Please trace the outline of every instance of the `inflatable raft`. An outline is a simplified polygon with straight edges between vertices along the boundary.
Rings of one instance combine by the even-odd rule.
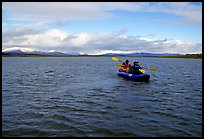
[[[150,78],[150,75],[146,74],[134,74],[123,72],[118,71],[118,73],[117,71],[118,76],[124,77],[124,78],[138,82],[148,82]]]

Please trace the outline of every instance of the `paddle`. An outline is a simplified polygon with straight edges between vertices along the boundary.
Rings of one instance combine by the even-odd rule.
[[[158,69],[155,67],[149,67],[151,68],[146,68],[153,71],[155,71]]]
[[[125,66],[123,64],[117,63],[116,62],[116,66]]]
[[[148,68],[144,67],[142,68],[148,69],[154,71],[158,70],[157,69],[156,67],[152,67]],[[117,63],[116,62],[116,66],[125,66],[123,64]]]
[[[124,61],[119,60],[115,57],[112,57],[113,62],[114,61],[118,61],[122,62]]]
[[[141,69],[138,70],[144,74],[145,72],[145,70]]]

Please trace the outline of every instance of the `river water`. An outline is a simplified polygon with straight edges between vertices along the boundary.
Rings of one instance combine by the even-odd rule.
[[[2,57],[2,136],[46,136],[77,137],[122,137],[126,136],[147,137],[170,137],[174,136],[197,137],[202,137],[202,59],[148,58],[119,57],[119,59],[125,61],[127,58],[131,63],[135,60],[139,60],[141,66],[148,67],[157,67],[157,71],[146,70],[146,73],[150,75],[150,81],[146,83],[130,81],[118,76],[116,72],[118,68],[110,57],[32,57]]]

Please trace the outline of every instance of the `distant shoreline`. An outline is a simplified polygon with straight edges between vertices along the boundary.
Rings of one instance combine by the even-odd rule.
[[[95,55],[75,55],[71,56],[73,55],[67,56],[55,56],[51,55],[53,56],[47,55],[40,55],[28,54],[18,55],[14,55],[2,54],[2,57],[114,57],[112,56]],[[168,56],[115,56],[118,57],[132,57],[143,58],[141,57],[150,58],[189,58],[202,59],[202,54],[187,54],[185,55]]]
[[[187,55],[182,55],[168,56],[158,56],[161,58],[191,58],[202,59],[202,54],[185,54]]]

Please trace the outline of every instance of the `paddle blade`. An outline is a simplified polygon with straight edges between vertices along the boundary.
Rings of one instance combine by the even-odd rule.
[[[145,70],[141,69],[138,70],[144,74],[145,72]]]
[[[147,69],[155,71],[158,69],[154,67],[152,67]]]
[[[119,61],[116,57],[112,57],[112,60],[115,61]]]
[[[123,64],[117,63],[116,62],[116,66],[125,66]]]

